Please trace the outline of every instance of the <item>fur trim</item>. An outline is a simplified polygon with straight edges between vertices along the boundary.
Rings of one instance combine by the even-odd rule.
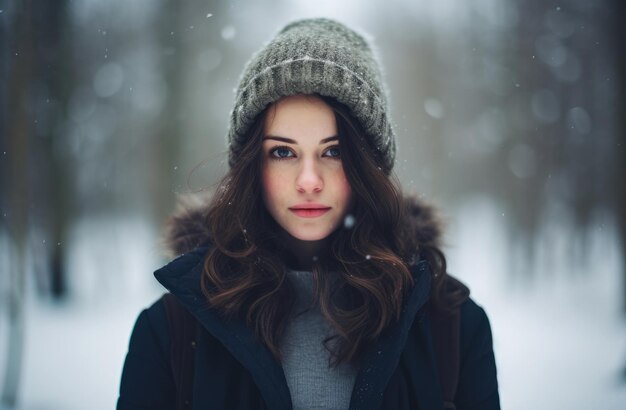
[[[443,224],[435,207],[431,204],[422,199],[411,196],[409,197],[404,197],[404,202],[407,209],[407,222],[409,225],[409,231],[413,237],[410,239],[415,241],[417,245],[422,245],[433,246],[441,249],[443,232]]]
[[[206,242],[211,238],[205,222],[209,201],[207,196],[194,195],[180,198],[177,209],[169,219],[165,233],[165,240],[168,251],[174,255],[182,254],[190,251]],[[420,245],[428,245],[441,248],[442,224],[434,207],[423,200],[413,197],[405,197],[404,202],[407,209],[408,221],[412,238],[406,238]]]
[[[210,237],[210,233],[205,222],[210,198],[206,195],[191,195],[180,197],[175,211],[170,217],[167,222],[164,235],[165,244],[169,255],[174,256],[183,254],[192,250],[206,242]]]

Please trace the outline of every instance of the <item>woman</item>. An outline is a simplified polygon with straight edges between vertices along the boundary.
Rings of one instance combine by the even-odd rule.
[[[186,210],[172,219],[170,238],[173,250],[182,255],[154,274],[170,293],[141,313],[132,334],[122,377],[118,409],[152,408],[271,409],[337,409],[420,408],[495,409],[500,407],[489,323],[483,310],[469,298],[467,288],[446,274],[445,258],[439,247],[440,229],[429,206],[403,196],[391,173],[395,158],[395,144],[379,69],[367,41],[340,23],[326,19],[310,19],[289,24],[249,62],[242,77],[231,116],[229,135],[229,170],[208,205]]]

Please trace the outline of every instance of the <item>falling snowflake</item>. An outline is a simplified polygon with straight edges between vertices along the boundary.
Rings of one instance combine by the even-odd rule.
[[[346,229],[350,229],[354,226],[355,222],[355,219],[353,215],[349,214],[344,218],[344,226]]]

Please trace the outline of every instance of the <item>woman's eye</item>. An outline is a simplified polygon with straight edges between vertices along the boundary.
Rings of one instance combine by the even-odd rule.
[[[335,146],[331,147],[325,151],[324,155],[333,158],[340,158],[340,150],[338,146]]]
[[[293,155],[292,151],[287,148],[283,147],[276,147],[270,151],[270,156],[276,159],[285,159],[293,156]]]

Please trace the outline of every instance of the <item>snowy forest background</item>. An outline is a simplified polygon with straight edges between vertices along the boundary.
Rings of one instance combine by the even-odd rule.
[[[626,205],[624,184],[626,113],[624,3],[617,0],[542,1],[538,0],[306,1],[193,1],[155,0],[65,1],[0,0],[0,390],[3,408],[40,409],[113,408],[129,336],[136,316],[162,293],[151,272],[168,260],[159,237],[166,216],[174,209],[177,194],[204,191],[227,170],[224,136],[238,78],[246,59],[287,22],[296,18],[319,16],[333,17],[370,34],[385,68],[399,148],[396,171],[405,189],[437,204],[448,221],[447,252],[451,272],[469,285],[476,301],[488,311],[492,325],[503,409],[614,409],[626,407]]]

